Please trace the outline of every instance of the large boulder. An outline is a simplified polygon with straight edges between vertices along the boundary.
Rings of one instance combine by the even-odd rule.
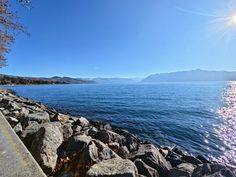
[[[24,107],[22,107],[20,111],[21,112],[19,112],[21,117],[27,117],[29,114],[29,110]]]
[[[73,134],[80,134],[82,129],[82,127],[78,125],[72,125]]]
[[[57,160],[58,155],[57,154],[57,150],[63,141],[63,135],[60,130],[60,129],[57,125],[48,123],[41,127],[37,133],[36,132],[35,138],[31,146],[30,150],[35,159],[39,164],[45,173],[48,174],[55,168]]]
[[[21,134],[23,129],[21,123],[19,123],[15,125],[13,129],[15,132],[16,133],[19,135]]]
[[[141,159],[136,159],[134,162],[134,163],[136,166],[138,170],[138,173],[147,177],[159,177],[159,176],[158,172],[154,169],[145,164]]]
[[[141,144],[138,149],[138,150],[131,153],[129,158],[133,161],[137,159],[140,159],[149,166],[157,170],[160,176],[168,176],[169,170],[171,169],[171,165],[170,165],[159,151],[154,145],[150,144]]]
[[[119,158],[119,156],[106,145],[100,141],[98,140],[93,140],[93,141],[95,144],[98,150],[98,154],[99,160],[102,160],[100,161],[114,158]]]
[[[81,153],[81,154],[79,162],[82,164],[86,164],[86,165],[94,163],[101,161],[110,159],[115,158],[119,158],[119,156],[114,152],[106,145],[100,141],[98,140],[92,140],[89,144]]]
[[[175,168],[171,169],[169,173],[169,177],[191,177],[189,173],[185,171]]]
[[[202,162],[198,159],[192,156],[188,155],[185,155],[180,158],[188,163],[191,163],[195,165],[201,164]]]
[[[207,158],[201,155],[198,155],[195,157],[203,163],[211,163]]]
[[[95,127],[91,127],[89,128],[85,131],[85,133],[88,137],[89,136],[93,137],[98,131],[99,130]]]
[[[50,122],[49,114],[46,112],[35,112],[37,113],[32,113],[30,114],[26,117],[22,117],[20,120],[22,123],[23,124],[27,125],[29,121],[34,121],[39,123],[43,123]]]
[[[75,122],[74,123],[74,124],[79,125],[83,127],[87,127],[90,126],[90,122],[85,118],[83,117],[79,117],[81,118],[77,118]]]
[[[87,177],[127,177],[138,177],[138,174],[136,166],[130,160],[126,160],[119,158],[115,158],[113,159],[105,160],[98,163],[92,166],[87,173]]]
[[[101,141],[106,144],[114,142],[119,142],[117,143],[123,144],[122,141],[124,141],[124,137],[123,137],[116,133],[109,130],[101,130],[97,132],[93,137],[93,138]]]
[[[97,148],[95,143],[92,140],[87,146],[81,153],[79,160],[79,163],[84,165],[88,165],[93,164],[99,162],[98,153],[98,148]]]
[[[121,158],[126,159],[129,157],[129,151],[127,147],[125,146],[121,146],[119,149],[118,153],[117,153]]]
[[[86,148],[89,143],[92,139],[90,136],[82,135],[73,135],[75,136],[71,136],[68,140],[64,142],[62,146],[60,147],[59,152],[60,156],[63,157],[74,154],[74,153],[78,153],[82,152],[84,148]]]
[[[196,167],[193,172],[192,177],[203,177],[201,176],[208,177],[236,177],[236,176],[231,170],[226,167],[222,165],[216,164],[211,164],[207,163],[205,164],[201,164]]]
[[[169,177],[191,177],[192,174],[194,170],[195,167],[196,166],[190,163],[183,163],[177,166],[177,167],[170,170]]]
[[[20,137],[26,146],[26,147],[30,148],[31,145],[33,140],[34,140],[35,136],[35,135],[39,130],[42,126],[43,125],[36,122],[33,121],[33,122],[30,121],[28,126],[24,129],[20,135]]]
[[[15,118],[10,116],[7,116],[5,117],[6,119],[13,128],[19,121],[18,120],[18,119]]]
[[[10,110],[10,111],[19,110],[21,109],[19,104],[15,102],[11,101],[10,100],[6,106],[6,108]]]
[[[63,123],[70,123],[71,122],[70,119],[71,116],[63,114],[58,113],[60,114],[55,115],[53,119],[51,120],[55,121],[59,121]]]
[[[64,139],[68,139],[73,133],[72,127],[71,123],[66,123],[61,126],[63,133],[63,135]]]
[[[136,151],[138,149],[138,145],[139,146],[141,141],[140,140],[138,137],[132,134],[125,130],[121,129],[116,129],[115,132],[120,135],[124,137],[125,137],[125,142],[122,144],[124,145],[128,148],[130,152]]]
[[[170,163],[172,166],[173,167],[175,167],[182,163],[186,163],[187,162],[180,158],[183,157],[181,155],[176,153],[177,152],[170,151],[167,156],[166,158]]]

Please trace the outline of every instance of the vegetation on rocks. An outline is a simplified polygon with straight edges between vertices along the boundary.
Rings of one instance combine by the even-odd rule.
[[[112,128],[109,124],[104,124],[88,120],[83,117],[76,117],[69,115],[59,113],[54,109],[48,107],[42,104],[17,96],[8,90],[0,89],[0,109],[14,130],[24,143],[43,170],[47,176],[70,177],[76,176],[79,177],[204,177],[235,177],[233,170],[223,165],[212,162],[200,155],[196,157],[175,147],[171,148],[142,142],[138,137],[125,130],[117,129]]]

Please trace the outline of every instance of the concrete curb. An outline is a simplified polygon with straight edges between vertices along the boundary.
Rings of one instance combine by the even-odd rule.
[[[1,111],[0,112],[0,177],[46,177],[46,176],[38,164],[34,159],[28,150],[13,130],[3,115]]]

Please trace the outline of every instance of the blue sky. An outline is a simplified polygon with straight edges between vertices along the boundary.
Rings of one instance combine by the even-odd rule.
[[[234,33],[236,26],[227,27],[215,17],[227,16],[236,11],[235,1],[219,0],[108,0],[32,0],[32,7],[30,11],[17,5],[13,4],[12,8],[21,17],[20,20],[26,27],[32,36],[18,35],[16,42],[12,46],[12,50],[8,56],[8,66],[0,69],[0,73],[25,76],[44,76],[48,77],[57,75],[61,76],[82,77],[144,77],[150,74],[200,68],[212,70],[236,70],[236,41]]]

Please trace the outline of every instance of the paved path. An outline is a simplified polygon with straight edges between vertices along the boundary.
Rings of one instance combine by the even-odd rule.
[[[39,166],[31,155],[27,149],[15,133],[4,117],[0,110],[0,177],[46,177],[45,175]]]

